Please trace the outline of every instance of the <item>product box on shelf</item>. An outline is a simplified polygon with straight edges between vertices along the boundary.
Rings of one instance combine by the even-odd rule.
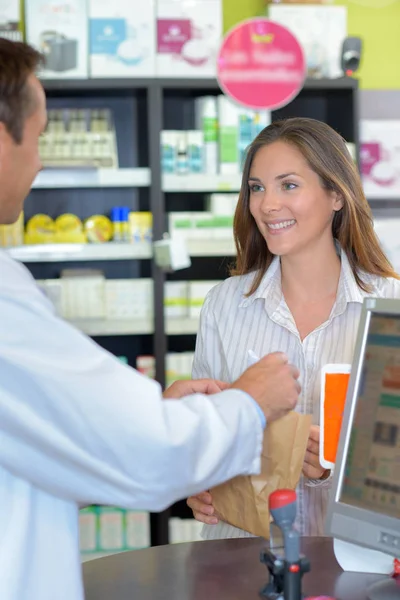
[[[138,279],[111,279],[106,281],[105,290],[105,310],[107,319],[136,320],[145,320],[152,319],[153,315],[153,280],[149,278],[142,278]]]
[[[157,77],[189,77],[193,78],[216,77],[216,59],[223,32],[222,19],[222,0],[157,0],[157,46],[156,69]]]
[[[169,231],[171,238],[175,237],[187,240],[204,240],[205,242],[211,239],[216,240],[227,239],[231,239],[233,235],[233,214],[221,215],[214,215],[210,212],[202,211],[204,212],[172,212],[168,214],[169,222]]]
[[[202,96],[195,99],[195,125],[196,129],[202,131],[204,147],[203,153],[204,161],[204,172],[208,174],[217,174],[219,169],[218,164],[218,104],[216,96]]]
[[[0,247],[4,247],[6,248],[23,245],[24,241],[24,214],[25,213],[21,212],[16,222],[10,225],[0,225]]]
[[[105,554],[150,547],[150,525],[149,514],[145,512],[108,507],[98,507],[92,506],[81,510],[79,519],[80,535],[80,547],[82,555],[86,559]]]
[[[128,0],[89,0],[89,26],[90,36],[89,69],[91,77],[155,77],[155,47],[156,43],[155,12],[155,0],[146,0],[142,2],[139,9]]]
[[[218,98],[219,137],[219,149],[220,173],[225,175],[236,174],[239,172],[240,157],[239,152],[239,107],[235,104],[226,96],[220,95]]]
[[[236,104],[226,96],[220,94],[217,98],[219,131],[218,138],[219,147],[218,151],[219,159],[219,169],[220,173],[225,175],[238,174],[242,169],[245,160],[248,147],[261,131],[271,123],[271,113],[268,111],[262,111],[258,112],[253,110],[247,109]]]
[[[218,281],[212,280],[214,281],[194,281],[190,282],[188,287],[189,291],[189,318],[194,319],[200,317],[201,310],[204,303],[206,297],[210,290],[217,285]]]
[[[22,7],[21,0],[9,0],[5,2],[0,2],[0,37],[9,39],[9,40],[17,42],[23,41],[23,28]]]
[[[167,387],[178,380],[191,379],[191,376],[194,352],[179,352],[177,353],[168,353],[166,356],[166,385]]]
[[[42,280],[37,283],[54,306],[57,313],[65,319],[74,320],[140,320],[146,321],[153,319],[153,280],[149,278],[131,279],[112,279],[106,280],[103,275],[95,270],[80,269],[64,270],[59,279]]]
[[[184,281],[166,281],[164,288],[164,309],[166,318],[183,318],[188,316],[188,282]]]
[[[399,234],[400,230],[400,219],[392,217],[393,218],[374,218],[374,228],[383,249],[397,273],[400,273],[400,238]]]
[[[343,75],[341,68],[341,51],[343,42],[347,35],[347,7],[341,6],[270,4],[267,9],[269,18],[273,21],[289,29],[298,40],[304,49],[309,77],[323,77],[334,78]]]
[[[202,523],[193,519],[174,517],[169,518],[169,542],[170,544],[190,542],[203,540],[201,533],[202,527]]]
[[[228,216],[233,217],[234,215],[238,199],[238,195],[235,193],[214,193],[210,194],[207,200],[207,206],[208,210],[215,216]]]
[[[64,313],[63,317],[67,319],[104,319],[106,315],[105,296],[105,287],[106,281],[103,274],[94,270],[77,269],[75,270],[69,269],[62,272],[61,277],[63,286],[62,291],[63,298],[62,303]]]
[[[139,355],[136,360],[136,367],[137,371],[149,378],[155,379],[156,375],[156,370],[155,357],[151,355]]]
[[[63,79],[68,78],[86,78],[88,74],[88,41],[87,8],[86,0],[66,0],[62,3],[55,0],[27,0],[25,4],[25,16],[27,41],[41,51],[45,57],[45,66],[40,73],[41,78]]]
[[[205,168],[204,159],[204,153],[203,132],[198,130],[178,131],[165,130],[161,132],[161,160],[162,172],[168,174],[175,173],[173,174],[185,175],[191,173],[203,173]]]
[[[62,279],[59,279],[37,280],[36,279],[36,283],[43,293],[51,303],[55,311],[58,316],[63,317],[67,312],[65,305],[65,300],[63,292],[64,288],[64,283]]]
[[[360,155],[361,169],[364,191],[368,199],[400,199],[400,120],[361,120],[360,127]]]

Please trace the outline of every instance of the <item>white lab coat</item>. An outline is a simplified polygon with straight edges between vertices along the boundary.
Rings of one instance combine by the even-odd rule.
[[[83,596],[81,581],[78,530],[78,506],[85,504],[111,505],[158,512],[179,499],[208,488],[236,475],[259,473],[263,427],[254,403],[239,390],[228,390],[212,397],[198,395],[182,400],[163,401],[159,385],[126,366],[57,316],[27,270],[0,250],[0,600],[80,600]]]

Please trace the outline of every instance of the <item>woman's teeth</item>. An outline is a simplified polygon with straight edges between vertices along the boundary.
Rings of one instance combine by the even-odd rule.
[[[268,228],[275,230],[280,229],[281,229],[294,225],[296,221],[293,219],[294,220],[285,221],[278,223],[273,223],[267,224]]]

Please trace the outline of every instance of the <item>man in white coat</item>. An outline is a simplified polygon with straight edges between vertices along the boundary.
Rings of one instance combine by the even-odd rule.
[[[0,600],[79,600],[83,598],[80,565],[78,529],[79,506],[95,504],[159,511],[179,499],[199,492],[240,474],[259,473],[262,436],[266,421],[279,418],[296,405],[299,392],[298,373],[281,354],[270,355],[251,368],[232,386],[208,380],[176,383],[162,395],[159,385],[126,366],[57,316],[27,270],[0,251]],[[0,224],[11,224],[18,218],[31,185],[41,167],[37,141],[46,126],[45,95],[35,73],[42,58],[29,46],[0,39]]]

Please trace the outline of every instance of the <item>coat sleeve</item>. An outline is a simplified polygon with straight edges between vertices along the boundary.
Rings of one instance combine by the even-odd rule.
[[[182,400],[163,400],[160,386],[125,365],[56,315],[25,269],[12,261],[0,259],[0,465],[14,475],[51,494],[83,504],[100,504],[159,511],[177,500],[218,484],[237,475],[259,473],[262,438],[262,428],[256,409],[248,397],[237,390],[228,390],[213,396],[194,395]]]

